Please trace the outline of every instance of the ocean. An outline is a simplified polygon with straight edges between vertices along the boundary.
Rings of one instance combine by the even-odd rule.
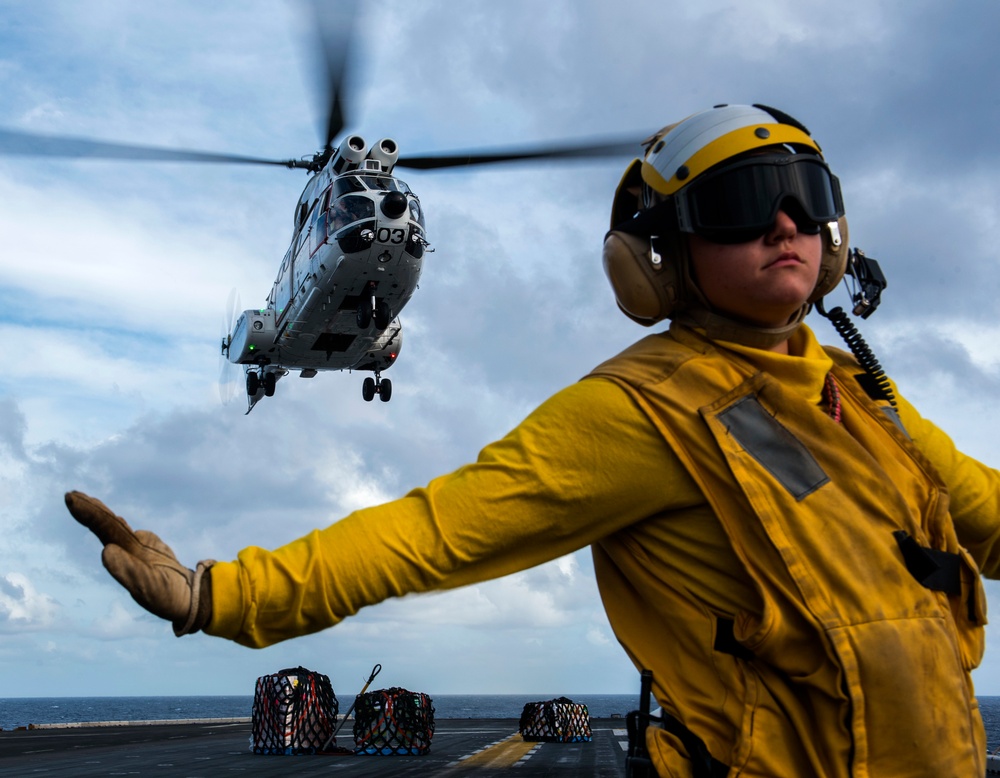
[[[251,716],[253,700],[252,696],[192,696],[0,698],[0,730],[10,730],[31,725],[108,721],[132,721],[219,718],[242,718]],[[476,718],[519,718],[526,703],[551,699],[551,696],[509,695],[430,695],[437,719]],[[586,705],[591,716],[596,718],[623,717],[628,711],[638,708],[638,695],[561,695]],[[338,697],[340,713],[346,713],[355,698],[347,695]]]
[[[242,718],[251,716],[253,696],[191,696],[161,697],[86,697],[0,698],[0,730],[10,730],[31,725],[108,721],[130,721],[214,718]],[[518,719],[525,703],[551,699],[547,696],[512,695],[431,695],[436,719],[477,718],[505,718]],[[593,718],[621,716],[638,707],[638,695],[584,695],[566,695],[575,702],[585,704]],[[989,751],[1000,749],[1000,696],[978,697],[986,730]],[[346,712],[354,698],[339,699],[341,712]]]

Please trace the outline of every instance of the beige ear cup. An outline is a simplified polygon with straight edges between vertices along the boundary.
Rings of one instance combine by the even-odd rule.
[[[646,326],[650,326],[668,317],[675,307],[678,297],[678,281],[675,263],[653,255],[650,240],[613,230],[606,235],[603,250],[603,261],[605,272],[613,289],[618,307],[628,316],[635,321]]]
[[[835,234],[831,234],[830,228],[824,228],[823,241],[823,251],[820,270],[816,286],[808,301],[812,304],[835,289],[842,279],[846,270],[849,248],[849,237],[846,217],[840,217],[837,222],[837,230]]]

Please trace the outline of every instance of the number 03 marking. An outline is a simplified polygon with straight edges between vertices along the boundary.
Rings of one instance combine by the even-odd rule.
[[[400,228],[391,228],[383,227],[378,229],[376,236],[376,240],[380,243],[402,244],[405,239],[405,230]]]

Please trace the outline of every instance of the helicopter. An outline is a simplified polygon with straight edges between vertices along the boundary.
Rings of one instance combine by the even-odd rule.
[[[232,295],[218,352],[224,370],[234,365],[243,367],[248,414],[262,398],[274,396],[278,381],[292,372],[309,379],[324,371],[371,372],[362,382],[362,399],[388,402],[392,395],[392,381],[381,376],[398,358],[404,340],[399,316],[418,287],[424,258],[434,250],[427,236],[424,214],[418,195],[396,174],[396,168],[431,170],[514,161],[597,158],[638,153],[649,132],[595,142],[570,142],[543,146],[402,156],[396,140],[386,137],[370,143],[360,134],[350,134],[337,142],[346,125],[343,97],[357,10],[357,0],[344,0],[315,10],[324,23],[316,26],[326,71],[327,118],[322,149],[310,156],[282,160],[31,133],[0,127],[0,154],[48,157],[273,165],[305,170],[310,176],[294,207],[291,240],[262,307],[236,311]]]

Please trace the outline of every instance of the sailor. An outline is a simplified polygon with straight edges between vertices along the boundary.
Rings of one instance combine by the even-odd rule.
[[[659,776],[968,776],[984,774],[986,743],[970,675],[984,653],[985,599],[979,573],[995,578],[1000,568],[1000,474],[958,451],[948,437],[901,396],[840,312],[829,312],[856,354],[820,345],[804,318],[848,273],[877,281],[878,268],[850,251],[840,187],[808,129],[788,115],[766,106],[729,105],[702,111],[657,133],[621,179],[604,248],[604,264],[620,310],[643,325],[671,322],[546,401],[505,437],[483,449],[477,460],[393,502],[361,510],[276,550],[245,548],[233,561],[184,566],[155,534],[132,529],[98,500],[74,491],[65,497],[70,512],[102,540],[104,565],[144,608],[172,622],[177,635],[201,630],[255,648],[333,626],[366,606],[406,593],[456,587],[513,573],[590,545],[602,598],[617,637],[637,667],[649,671],[663,723],[646,728],[644,745]]]

